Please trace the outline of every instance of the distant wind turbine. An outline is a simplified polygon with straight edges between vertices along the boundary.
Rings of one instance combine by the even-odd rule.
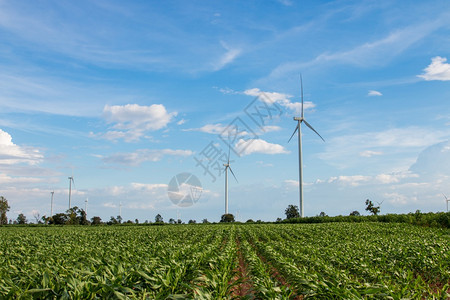
[[[384,200],[380,202],[377,201],[378,204],[380,209],[380,214],[381,212],[381,205],[384,201]]]
[[[85,213],[87,217],[87,212],[88,198],[86,198],[85,203]]]
[[[69,210],[71,207],[71,198],[72,182],[75,188],[74,179],[73,175],[69,177],[68,176],[69,182]]]
[[[231,168],[230,163],[230,149],[229,147],[228,159],[226,164],[222,164],[225,168],[225,214],[228,214],[228,169],[230,170],[232,174],[236,181],[237,183],[238,181],[234,173]]]
[[[298,142],[299,164],[299,192],[300,212],[300,216],[304,218],[303,203],[303,183],[302,160],[302,147],[301,140],[302,142],[301,130],[301,126],[302,122],[314,132],[325,142],[325,141],[322,137],[304,118],[304,109],[303,90],[302,77],[300,74],[301,88],[301,117],[294,117],[293,119],[298,122],[296,127],[288,142],[289,143],[292,138],[298,130]]]
[[[54,195],[54,191],[52,191],[51,194],[51,212],[50,216],[53,216],[53,203]]]
[[[448,206],[449,201],[450,203],[450,199],[448,199],[446,195],[442,193],[446,200],[447,209],[447,213],[449,211]]]

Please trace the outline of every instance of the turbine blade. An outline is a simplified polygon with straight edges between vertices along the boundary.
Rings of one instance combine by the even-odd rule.
[[[230,162],[230,150],[231,146],[229,145],[228,159],[228,166]]]
[[[235,179],[237,183],[239,183],[234,173],[231,168],[230,166],[229,169]]]
[[[448,200],[447,196],[443,193],[442,193],[446,200]]]
[[[302,121],[313,131],[325,142],[325,141],[321,135],[305,120]]]
[[[301,88],[301,118],[305,117],[304,116],[304,110],[303,106],[304,108],[303,92],[302,76],[302,74],[300,74]]]
[[[288,143],[289,143],[293,136],[294,136],[298,129],[299,126],[298,123],[293,133],[288,141]]]

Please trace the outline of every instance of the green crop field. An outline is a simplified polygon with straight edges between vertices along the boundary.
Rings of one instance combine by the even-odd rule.
[[[18,227],[0,227],[0,298],[29,299],[95,299],[108,298],[131,299],[179,299],[186,298],[209,299],[251,298],[262,299],[301,299],[305,298],[334,299],[450,299],[450,231],[446,229],[434,229],[402,224],[366,223],[329,223],[325,224],[180,225],[162,226]]]

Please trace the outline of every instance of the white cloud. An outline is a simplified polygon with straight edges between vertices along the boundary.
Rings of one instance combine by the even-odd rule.
[[[374,177],[375,181],[384,184],[398,183],[403,179],[413,178],[417,178],[420,176],[409,171],[407,172],[400,172],[388,174],[380,174]]]
[[[340,185],[346,186],[350,186],[355,187],[363,185],[378,185],[382,184],[383,185],[402,182],[401,180],[412,178],[418,178],[418,175],[408,171],[402,172],[395,172],[387,174],[379,174],[375,176],[361,175],[357,175],[343,176],[345,175],[331,177],[325,182],[330,183],[336,183]],[[321,183],[326,181],[319,180],[315,183]]]
[[[209,124],[202,126],[204,127],[197,128],[183,129],[183,131],[197,131],[212,134],[220,134],[224,136],[240,136],[238,137],[246,136],[250,133],[249,132],[242,130],[244,131],[239,131],[240,128],[237,127],[232,125],[225,126],[225,125],[218,123],[216,124]]]
[[[103,203],[102,205],[103,207],[112,208],[117,208],[117,205],[111,202],[106,202],[108,203]]]
[[[275,92],[264,92],[257,88],[253,88],[251,89],[244,90],[244,94],[251,96],[258,97],[259,100],[268,104],[276,103],[284,107],[293,111],[297,114],[301,114],[301,102],[291,102],[290,98],[294,96],[287,94]],[[304,101],[304,110],[315,108],[315,104],[309,101]]]
[[[235,150],[241,155],[248,155],[253,153],[272,154],[285,154],[290,153],[284,147],[278,144],[273,144],[261,139],[251,139],[245,140],[241,139],[237,142]]]
[[[132,188],[135,189],[140,190],[153,191],[159,189],[167,189],[168,185],[166,184],[154,184],[136,183],[131,183]]]
[[[6,174],[0,173],[0,184],[26,184],[30,183],[32,184],[42,182],[47,182],[47,180],[43,179],[43,178],[29,177],[13,177],[9,176]]]
[[[194,153],[190,150],[180,150],[164,149],[158,150],[144,149],[140,149],[136,151],[131,153],[117,153],[101,158],[106,163],[113,163],[118,164],[129,165],[134,166],[142,164],[143,162],[150,161],[154,162],[159,161],[165,156],[189,156]]]
[[[177,124],[178,125],[182,125],[186,123],[187,121],[188,120],[182,119],[178,121]]]
[[[325,151],[317,155],[322,159],[333,165],[344,168],[360,163],[367,163],[367,160],[358,159],[358,157],[372,157],[382,152],[384,161],[380,163],[387,163],[389,159],[401,154],[403,156],[395,158],[395,163],[403,162],[408,159],[407,166],[414,162],[408,160],[413,159],[422,148],[438,143],[449,136],[449,132],[444,130],[432,130],[415,126],[403,128],[394,128],[376,132],[370,132],[337,136],[327,141]],[[408,154],[412,156],[408,158]]]
[[[384,153],[380,151],[376,151],[366,150],[361,152],[358,154],[362,157],[369,157],[367,158],[377,155],[381,155]]]
[[[417,76],[420,77],[426,80],[426,81],[437,80],[446,81],[450,80],[450,64],[446,63],[447,59],[439,56],[435,56],[437,57],[432,58],[432,61],[430,65],[424,69],[425,73]]]
[[[204,126],[199,128],[183,129],[183,131],[196,131],[213,134],[219,134],[223,132],[227,127],[219,123],[217,124],[210,124],[204,125]]]
[[[355,187],[360,185],[364,183],[370,182],[371,179],[372,181],[372,177],[368,176],[358,175],[353,175],[351,176],[338,176],[329,178],[327,182],[330,183],[339,183],[337,184],[347,185]]]
[[[343,51],[332,53],[325,52],[317,56],[309,62],[293,61],[287,62],[280,65],[274,69],[266,80],[273,80],[276,78],[286,78],[289,73],[297,73],[302,70],[318,65],[325,64],[329,65],[334,62],[336,63],[351,64],[365,68],[380,65],[384,65],[416,43],[423,39],[431,33],[443,26],[446,26],[448,17],[446,14],[439,15],[432,21],[413,25],[395,30],[389,33],[385,36],[377,40],[363,43],[352,48]]]
[[[279,131],[282,129],[280,126],[272,125],[266,125],[261,128],[262,131],[266,133],[270,132],[274,132]]]
[[[113,106],[106,105],[103,111],[103,115],[108,123],[114,123],[112,128],[114,129],[102,135],[103,138],[111,140],[123,139],[128,142],[137,140],[143,136],[146,131],[155,131],[166,127],[167,125],[177,113],[172,111],[170,114],[162,104],[155,104],[148,106],[141,106],[137,104],[128,104],[121,106],[117,105]]]
[[[42,161],[43,156],[38,149],[32,147],[20,146],[17,145],[12,142],[12,138],[10,134],[0,129],[0,164],[10,165],[23,163],[31,165],[35,165]]]
[[[216,71],[221,69],[227,65],[232,62],[240,55],[242,49],[229,47],[225,42],[221,41],[222,46],[226,51],[219,59],[218,61],[214,63],[214,70]]]
[[[299,185],[299,181],[297,180],[285,180],[284,182],[287,186],[292,187],[297,187],[298,189]]]
[[[368,95],[369,96],[382,96],[382,93],[378,91],[374,90],[369,90]]]
[[[417,202],[417,197],[411,197],[409,200],[408,197],[406,195],[398,193],[399,192],[393,192],[391,193],[384,193],[383,196],[388,199],[388,202],[394,205],[404,205],[409,204],[407,203],[411,201],[413,202]]]

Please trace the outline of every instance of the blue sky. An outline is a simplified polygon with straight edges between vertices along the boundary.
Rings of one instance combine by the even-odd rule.
[[[0,2],[0,194],[7,198],[11,207],[8,217],[14,219],[22,212],[32,221],[34,214],[49,215],[51,194],[54,190],[54,213],[68,209],[69,176],[73,175],[75,183],[71,203],[83,208],[88,197],[88,217],[99,216],[105,221],[118,214],[121,202],[123,219],[153,220],[159,212],[167,222],[171,218],[218,221],[224,210],[224,173],[206,174],[198,161],[211,167],[219,161],[205,155],[209,147],[227,155],[227,139],[221,139],[231,124],[239,124],[240,132],[231,143],[231,166],[239,181],[229,178],[230,211],[240,220],[273,220],[283,216],[288,204],[298,205],[298,161],[296,140],[286,143],[295,128],[294,116],[300,111],[300,73],[303,77],[305,117],[324,138],[325,143],[307,128],[303,127],[304,207],[306,217],[325,211],[328,215],[347,215],[355,209],[363,213],[366,198],[382,203],[381,213],[404,213],[416,211],[443,211],[447,208],[442,193],[450,195],[450,37],[450,2],[444,1],[281,1],[165,1],[66,1]],[[200,199],[190,207],[176,206],[168,197],[168,184],[175,175],[188,171],[198,177],[203,189]],[[270,107],[275,114],[259,123],[246,114],[256,107]]]

